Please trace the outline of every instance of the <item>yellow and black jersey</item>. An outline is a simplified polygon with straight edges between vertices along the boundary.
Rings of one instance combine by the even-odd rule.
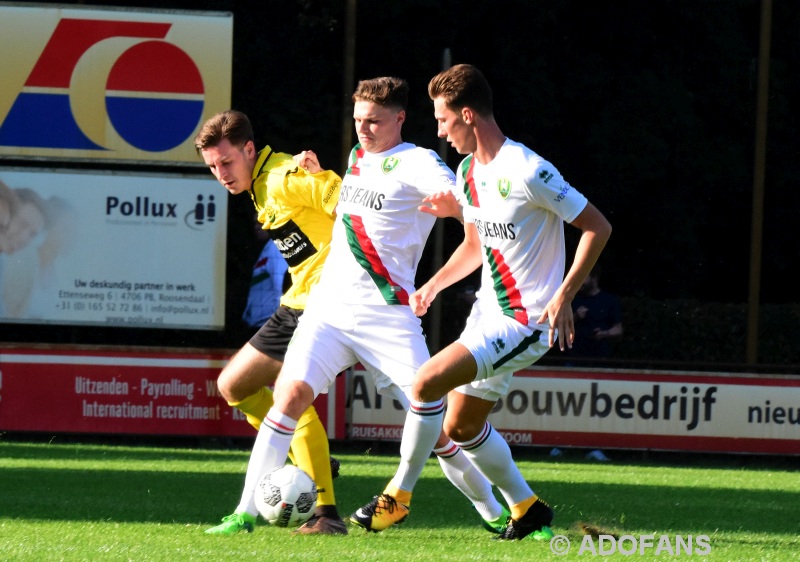
[[[276,152],[267,145],[259,154],[253,173],[253,180],[250,194],[256,208],[259,221],[268,232],[288,264],[293,286],[281,297],[281,305],[297,309],[304,309],[309,291],[317,282],[329,251],[336,206],[339,198],[341,179],[336,173],[327,170],[312,174],[297,165],[290,154]]]

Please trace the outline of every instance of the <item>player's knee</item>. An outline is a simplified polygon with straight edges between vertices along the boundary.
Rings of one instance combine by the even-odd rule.
[[[411,389],[411,398],[415,401],[422,402],[426,401],[422,397],[422,393],[424,393],[425,388],[421,381],[417,378],[412,384]]]
[[[281,382],[280,379],[274,390],[273,396],[274,400],[274,407],[283,413],[297,420],[309,407],[313,403],[314,397],[314,391],[307,383],[300,381],[293,381]]]
[[[252,392],[247,392],[240,383],[240,377],[234,372],[224,368],[217,380],[217,388],[223,399],[230,403],[240,402],[248,397]]]
[[[231,384],[229,379],[221,375],[217,378],[217,387],[218,391],[222,398],[228,402],[236,402],[240,401],[236,395],[235,396],[234,388]]]
[[[414,400],[420,402],[435,402],[443,397],[442,393],[431,381],[417,380],[412,384],[411,395]]]
[[[460,422],[457,420],[449,419],[451,420],[445,419],[443,423],[443,430],[448,437],[455,442],[462,443],[472,440],[477,436],[482,428],[482,426],[478,427],[471,423],[467,422]]]
[[[428,365],[424,365],[418,372],[412,384],[411,391],[411,395],[414,400],[422,402],[433,402],[442,398],[444,394],[437,383],[439,375]]]

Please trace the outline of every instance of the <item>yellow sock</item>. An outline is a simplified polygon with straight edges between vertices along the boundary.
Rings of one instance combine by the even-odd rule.
[[[519,503],[510,506],[511,515],[512,519],[517,520],[517,521],[525,515],[530,507],[538,500],[538,496],[534,494],[533,496]]]
[[[293,460],[297,466],[309,474],[316,483],[318,490],[317,506],[332,505],[336,504],[331,470],[328,438],[324,428],[314,407],[310,406],[299,419],[291,445]]]
[[[267,413],[274,403],[272,391],[266,387],[262,387],[259,391],[239,402],[228,402],[229,405],[238,409],[245,415],[248,422],[258,431],[263,420]],[[289,450],[289,458],[293,464],[298,464],[295,459],[293,448]],[[302,415],[297,424],[303,423],[303,419]],[[316,413],[311,406],[310,410],[316,415]],[[327,437],[325,437],[325,443],[327,448]],[[308,409],[304,415],[310,413]],[[303,469],[310,474],[309,470]]]
[[[261,387],[259,391],[239,402],[228,402],[229,405],[238,409],[246,416],[248,423],[258,430],[266,414],[273,404],[273,395],[271,390],[266,387]]]
[[[386,486],[386,487],[383,493],[391,496],[399,503],[409,507],[411,502],[412,492],[400,489],[391,482]]]

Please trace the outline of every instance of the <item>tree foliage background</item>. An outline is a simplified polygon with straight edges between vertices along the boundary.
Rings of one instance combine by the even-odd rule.
[[[355,80],[391,74],[408,79],[413,89],[404,139],[437,150],[436,127],[426,89],[428,80],[441,69],[444,51],[449,48],[453,63],[469,62],[483,69],[494,89],[496,117],[505,134],[539,152],[607,215],[615,230],[602,261],[604,287],[628,299],[625,313],[637,330],[648,330],[648,317],[629,307],[651,302],[724,303],[740,311],[709,320],[702,330],[730,331],[731,320],[741,341],[747,297],[754,173],[756,98],[761,0],[494,0],[356,0]],[[314,148],[325,165],[344,173],[342,121],[348,119],[349,94],[356,85],[343,83],[346,0],[235,0],[182,2],[180,1],[80,2],[86,4],[225,11],[234,13],[233,107],[251,115],[259,142],[286,152]],[[800,221],[798,114],[800,99],[800,4],[793,0],[772,0],[768,135],[761,287],[761,302],[791,311],[786,325],[797,339],[795,272],[800,261]],[[242,310],[255,244],[246,219],[250,201],[232,201],[229,277],[231,319]],[[447,225],[445,253],[460,241],[460,226]],[[450,150],[446,160],[454,168],[461,157]],[[429,258],[419,270],[423,278],[431,274]],[[657,340],[661,325],[649,337]]]

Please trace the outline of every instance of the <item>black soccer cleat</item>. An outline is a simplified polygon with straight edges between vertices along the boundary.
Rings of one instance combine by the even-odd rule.
[[[527,536],[531,535],[534,540],[550,540],[554,535],[549,526],[553,519],[554,513],[548,504],[538,498],[525,514],[519,520],[509,519],[509,522],[505,529],[495,538],[499,540],[521,540]]]

